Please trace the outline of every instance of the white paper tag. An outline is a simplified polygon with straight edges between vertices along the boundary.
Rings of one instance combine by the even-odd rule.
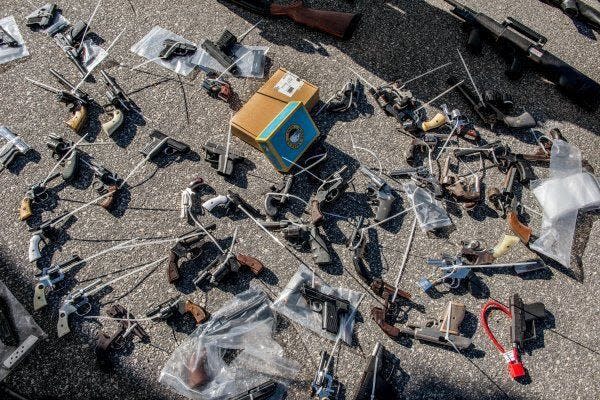
[[[300,89],[303,85],[304,81],[297,76],[287,71],[285,74],[275,86],[275,90],[276,89],[281,93],[289,97],[292,97],[296,91]]]

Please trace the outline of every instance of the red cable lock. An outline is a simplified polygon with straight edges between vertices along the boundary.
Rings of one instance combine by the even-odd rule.
[[[481,323],[485,331],[495,346],[500,352],[508,363],[508,371],[512,379],[515,380],[524,377],[526,374],[525,367],[520,359],[517,345],[513,343],[512,351],[506,351],[502,345],[496,338],[489,328],[487,317],[488,311],[497,310],[501,311],[511,319],[513,319],[509,308],[498,302],[490,299],[483,307],[481,311],[480,318]]]

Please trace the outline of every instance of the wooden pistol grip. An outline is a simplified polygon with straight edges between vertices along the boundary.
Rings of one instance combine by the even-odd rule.
[[[112,185],[108,187],[108,191],[109,195],[102,200],[99,204],[102,207],[107,210],[111,208],[113,204],[115,197],[115,195],[118,189],[118,186],[114,185]]]
[[[429,120],[422,123],[421,127],[424,132],[437,128],[445,124],[446,122],[446,116],[442,113],[437,113],[433,118]]]
[[[207,358],[205,352],[199,354],[196,352],[194,352],[188,361],[187,369],[188,369],[187,385],[191,388],[197,388],[202,386],[206,384],[210,379],[206,370],[206,364]]]
[[[168,281],[171,285],[172,284],[179,280],[180,277],[178,265],[179,257],[175,252],[171,251],[169,257],[167,268],[167,273]]]
[[[515,235],[526,245],[528,245],[532,233],[532,229],[519,221],[518,216],[515,211],[509,211],[507,215],[507,221],[508,225]]]
[[[80,132],[87,119],[87,110],[84,106],[80,106],[73,114],[73,117],[67,121],[66,120],[66,125],[76,133]]]
[[[187,299],[184,305],[184,313],[190,313],[195,320],[196,324],[200,324],[206,321],[209,317],[208,312],[202,307],[194,303]]]
[[[21,204],[19,210],[19,219],[20,221],[24,221],[28,219],[32,216],[31,201],[30,197],[26,197],[22,199]]]
[[[371,317],[380,328],[389,336],[393,338],[396,338],[400,336],[400,329],[392,325],[388,324],[385,320],[385,312],[382,308],[378,307],[373,307],[371,310]]]
[[[263,271],[264,265],[257,259],[253,257],[237,253],[236,257],[237,261],[243,266],[248,267],[255,276],[257,276]]]
[[[380,278],[376,278],[378,279],[374,279],[370,286],[373,291],[381,297],[388,299],[393,296],[394,292],[397,289],[391,285],[385,282]],[[411,297],[411,293],[398,289],[395,297],[399,297],[409,300]]]
[[[448,305],[440,326],[440,332],[447,333],[455,335],[459,335],[460,326],[464,318],[465,312],[465,305],[461,303],[451,301]]]
[[[271,15],[276,16],[286,16],[290,18],[295,22],[331,35],[340,39],[347,39],[351,36],[361,14],[322,10],[317,10],[304,7],[302,1],[297,1],[287,5],[271,4],[270,11]]]
[[[318,200],[314,199],[312,199],[310,205],[310,211],[311,221],[313,225],[315,225],[319,223],[323,220],[324,217],[320,210],[320,206]]]

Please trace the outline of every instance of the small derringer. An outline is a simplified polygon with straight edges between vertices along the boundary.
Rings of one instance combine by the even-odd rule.
[[[322,315],[322,329],[323,329],[330,333],[337,334],[340,327],[340,314],[345,314],[349,312],[350,308],[350,301],[331,295],[325,294],[315,288],[310,287],[305,281],[300,287],[300,292],[307,302],[312,310]]]

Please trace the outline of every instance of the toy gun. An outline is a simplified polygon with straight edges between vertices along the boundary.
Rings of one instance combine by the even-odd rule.
[[[110,355],[110,350],[120,348],[125,340],[132,335],[139,337],[143,341],[148,340],[148,335],[142,326],[136,321],[130,321],[126,319],[136,319],[125,307],[118,304],[113,304],[106,311],[108,315],[112,318],[118,319],[118,327],[112,334],[108,334],[104,331],[100,331],[97,336],[94,351],[97,360],[100,367],[105,369],[111,366]]]
[[[74,292],[70,292],[61,306],[59,310],[59,316],[57,326],[57,333],[59,338],[69,333],[70,332],[69,321],[69,316],[76,312],[79,315],[85,315],[91,308],[89,301],[89,297],[94,295],[106,287],[103,283],[101,279],[97,279],[89,285]]]
[[[0,137],[8,142],[0,147],[0,172],[10,165],[18,155],[24,155],[32,149],[21,137],[14,134],[9,128],[0,125]]]
[[[328,354],[326,351],[322,351],[318,369],[311,384],[311,398],[316,396],[320,400],[327,400],[333,398],[333,397],[337,390],[337,383],[334,378],[333,371],[333,356]]]
[[[395,197],[392,193],[391,187],[380,177],[368,168],[364,166],[361,166],[360,171],[371,181],[367,189],[367,194],[369,201],[374,207],[375,216],[374,220],[377,222],[382,221],[388,217],[391,213]]]
[[[49,134],[47,138],[46,145],[52,152],[52,157],[56,160],[62,160],[63,169],[62,176],[63,180],[69,180],[73,178],[78,169],[79,151],[74,146],[74,142],[66,140],[59,134]]]
[[[154,129],[149,135],[151,140],[140,152],[149,159],[151,159],[160,152],[163,151],[166,155],[181,154],[185,154],[190,151],[190,147],[186,144],[184,142],[178,141]]]
[[[539,302],[530,304],[525,304],[517,293],[510,297],[508,307],[503,304],[493,300],[488,301],[481,310],[480,317],[480,322],[488,336],[507,362],[508,372],[513,380],[519,379],[526,376],[525,368],[520,358],[519,353],[523,348],[523,343],[536,337],[535,321],[546,318],[546,310],[544,304]],[[498,310],[505,314],[511,321],[510,332],[512,349],[506,350],[495,337],[490,328],[488,322],[488,314],[494,310]]]
[[[347,314],[350,308],[350,302],[346,300],[333,295],[327,295],[315,288],[310,287],[306,282],[303,282],[299,290],[302,295],[309,305],[312,310],[322,315],[322,329],[323,329],[330,333],[337,334],[340,326],[340,314]]]
[[[24,221],[28,219],[32,216],[32,204],[44,201],[48,199],[46,184],[51,181],[59,177],[61,174],[60,172],[56,172],[51,175],[43,181],[37,183],[30,186],[21,202],[19,210],[19,220]]]
[[[414,167],[390,171],[388,175],[394,179],[403,178],[408,178],[414,181],[418,185],[422,187],[430,187],[435,197],[440,199],[443,195],[443,189],[436,177],[432,175],[428,168],[424,166]]]
[[[316,195],[309,201],[311,222],[313,225],[317,225],[322,222],[324,217],[321,211],[321,206],[326,203],[331,203],[337,200],[345,191],[349,185],[349,181],[342,176],[342,174],[348,167],[344,165],[342,168],[334,173],[325,180],[317,190]]]
[[[515,116],[509,116],[508,114],[514,105],[512,96],[495,91],[485,90],[481,99],[463,83],[456,87],[484,123],[489,124],[492,129],[499,121],[509,128],[522,129],[533,128],[538,124],[530,113],[524,111],[521,115]],[[451,77],[447,81],[448,84],[453,85],[460,83],[456,77]]]
[[[110,171],[97,161],[93,160],[89,162],[83,160],[84,163],[93,170],[94,176],[92,186],[100,196],[110,192],[109,195],[101,199],[98,204],[104,209],[109,210],[112,206],[114,202],[116,194],[123,180],[115,173]]]
[[[219,284],[225,277],[231,273],[236,273],[243,267],[248,268],[254,276],[258,276],[262,272],[264,265],[256,258],[233,252],[233,248],[236,242],[237,234],[237,229],[233,233],[232,243],[228,250],[215,259],[212,263],[207,266],[205,271],[202,273],[193,281],[196,286],[201,286],[207,279],[210,285],[214,285]]]
[[[287,174],[282,176],[283,177],[281,182],[270,187],[271,192],[281,194],[281,196],[269,195],[266,196],[264,206],[266,215],[270,217],[275,217],[279,211],[279,207],[283,206],[287,201],[290,190],[293,183],[293,175]]]
[[[240,162],[245,162],[246,158],[240,155],[238,155],[230,151],[227,151],[226,147],[209,142],[202,146],[206,153],[205,159],[215,170],[216,168],[218,174],[226,176],[230,176],[233,171],[234,165]]]
[[[54,39],[61,48],[68,58],[77,68],[81,76],[84,77],[89,73],[80,59],[81,51],[76,48],[84,39],[84,35],[87,31],[87,23],[80,21],[74,25],[65,33],[58,33],[54,35]]]
[[[195,45],[178,41],[171,39],[165,39],[163,42],[163,46],[159,54],[159,58],[165,60],[170,60],[174,57],[181,57],[193,54],[197,51],[197,47]]]
[[[570,17],[584,22],[594,29],[600,32],[600,11],[595,9],[581,1],[577,0],[540,0],[545,3],[561,9],[566,14]]]
[[[265,400],[270,398],[270,396],[274,394],[277,387],[277,382],[271,379],[243,393],[238,394],[232,397],[228,397],[227,400]]]
[[[397,338],[401,335],[406,335],[412,338],[422,341],[450,347],[455,347],[459,349],[467,349],[471,344],[471,339],[465,337],[460,334],[460,326],[464,317],[465,312],[465,308],[464,304],[450,301],[444,314],[440,319],[427,321],[424,325],[410,324],[401,327],[397,327],[390,324],[385,320],[385,310],[379,307],[372,308],[371,315],[374,320],[387,335],[393,338]]]
[[[359,387],[355,394],[353,400],[383,400],[391,398],[397,398],[397,390],[383,377],[383,370],[385,362],[385,347],[378,341],[373,350],[372,354],[368,357],[367,362],[359,383]]]
[[[77,255],[73,255],[64,262],[52,265],[49,267],[43,268],[41,272],[37,273],[38,282],[35,287],[34,292],[34,298],[33,300],[34,310],[39,310],[47,305],[46,294],[47,291],[54,290],[58,283],[64,280],[64,274],[77,265],[81,265],[81,260]]]
[[[188,260],[194,260],[202,254],[202,249],[205,242],[206,232],[195,229],[181,236],[186,237],[186,238],[178,241],[170,250],[170,252],[167,269],[167,275],[169,283],[174,283],[179,280],[180,276],[179,271],[179,265],[181,258]],[[204,228],[207,230],[213,230],[217,227],[214,223]],[[187,237],[193,233],[197,233],[197,235],[192,237]]]
[[[17,40],[6,30],[0,25],[0,46],[4,45],[10,47],[19,47],[19,44]]]
[[[360,18],[360,14],[347,13],[334,11],[317,10],[305,7],[302,1],[296,1],[287,5],[275,4],[270,0],[229,0],[226,2],[235,4],[254,13],[270,16],[279,17],[287,17],[299,24],[331,35],[339,39],[349,39],[351,36]]]
[[[168,321],[177,314],[182,315],[189,313],[194,319],[197,324],[201,324],[209,318],[208,312],[202,307],[189,300],[182,299],[181,296],[177,296],[164,302],[147,312],[145,317],[149,318]]]
[[[31,15],[26,18],[26,26],[33,28],[38,28],[43,29],[47,28],[54,19],[58,10],[57,5],[49,3],[38,9]]]
[[[393,297],[395,292],[397,298],[398,297],[408,299],[412,298],[411,297],[410,293],[404,291],[396,288],[389,284],[379,277],[373,277],[370,271],[367,269],[364,257],[366,242],[366,235],[364,235],[362,229],[364,222],[364,216],[359,216],[357,222],[357,224],[350,238],[347,243],[348,248],[353,252],[353,264],[356,272],[361,279],[370,287],[373,292],[387,301],[389,299]]]
[[[328,250],[327,245],[319,233],[317,226],[299,223],[286,220],[281,221],[261,221],[260,223],[265,229],[276,231],[281,231],[285,239],[289,241],[296,250],[300,250],[309,245],[316,265],[321,266],[327,265],[331,263],[331,256]]]
[[[133,109],[137,109],[137,105],[128,97],[117,83],[115,79],[110,76],[103,70],[100,72],[106,86],[106,96],[109,102],[107,106],[104,107],[110,115],[110,120],[102,124],[102,130],[110,137],[121,125],[124,119],[123,112],[127,112]]]
[[[477,54],[481,52],[483,37],[488,38],[493,43],[493,47],[508,56],[510,65],[506,73],[509,78],[515,80],[520,78],[523,74],[523,68],[526,63],[532,64],[545,78],[555,84],[559,90],[576,102],[591,110],[597,109],[600,102],[600,85],[590,78],[543,49],[543,45],[547,42],[546,38],[518,21],[510,17],[503,22],[499,23],[486,15],[475,11],[453,0],[444,0],[454,7],[451,12],[464,22],[465,29],[470,33],[467,45],[470,51]]]
[[[19,337],[10,311],[10,307],[8,303],[5,298],[0,296],[0,340],[3,345],[9,347],[7,346],[15,347],[19,345]]]

